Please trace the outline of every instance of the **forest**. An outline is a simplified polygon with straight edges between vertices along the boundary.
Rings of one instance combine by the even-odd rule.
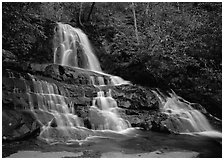
[[[24,157],[44,157],[111,158],[122,158],[156,157],[160,158],[177,157],[185,158],[202,157],[222,157],[222,10],[222,2],[216,2],[12,2],[2,2],[2,123],[3,157]]]

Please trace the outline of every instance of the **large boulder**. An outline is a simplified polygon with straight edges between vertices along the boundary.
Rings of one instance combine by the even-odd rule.
[[[39,135],[41,125],[39,123],[32,115],[27,112],[16,110],[8,110],[3,109],[2,114],[2,135],[3,141],[10,141],[19,140],[23,140],[30,137],[35,137]]]

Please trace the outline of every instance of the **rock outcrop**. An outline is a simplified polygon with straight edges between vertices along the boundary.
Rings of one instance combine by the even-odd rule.
[[[160,101],[150,88],[143,87],[138,85],[129,84],[116,86],[112,85],[110,75],[104,74],[78,68],[74,68],[53,64],[22,63],[18,62],[14,55],[10,52],[4,50],[3,59],[2,87],[3,131],[3,140],[7,141],[24,139],[28,137],[38,136],[42,126],[51,123],[50,125],[52,129],[58,126],[52,115],[45,111],[39,109],[41,104],[40,104],[35,88],[34,81],[52,86],[53,92],[62,97],[67,105],[81,120],[82,124],[87,128],[92,129],[92,128],[89,116],[90,110],[94,97],[97,97],[97,92],[101,90],[105,92],[111,91],[112,97],[116,100],[118,108],[117,110],[121,118],[130,122],[132,127],[139,127],[143,129],[169,133],[177,133],[181,131],[173,122],[173,118],[166,114],[160,111]],[[220,121],[216,121],[200,104],[194,104],[192,107],[199,110],[213,121],[216,125],[220,125]],[[47,86],[42,88],[42,93],[48,93]],[[104,81],[105,85],[99,87],[100,81]],[[83,137],[77,133],[77,137]]]
[[[107,75],[103,75],[94,72],[76,68],[71,68],[54,64],[29,64],[28,67],[18,67],[10,62],[6,68],[3,68],[2,86],[3,90],[2,94],[3,100],[2,99],[3,109],[3,140],[16,140],[33,134],[37,135],[38,131],[40,131],[41,124],[45,124],[53,120],[53,116],[45,112],[39,110],[38,99],[34,92],[35,87],[32,78],[42,82],[45,82],[52,85],[56,85],[58,90],[58,94],[64,97],[66,102],[70,108],[73,108],[77,116],[81,118],[86,128],[92,129],[88,118],[89,111],[93,98],[97,96],[99,88],[91,83],[94,78],[97,85],[98,77],[103,77],[104,81],[107,85],[101,87],[101,90],[107,92],[110,88],[112,96],[117,102],[119,113],[122,118],[129,121],[133,127],[141,127],[145,129],[152,129],[153,116],[159,108],[158,100],[151,90],[135,85],[124,85],[114,86],[110,84],[110,77]],[[43,117],[39,123],[35,118],[36,114]],[[51,126],[54,126],[53,122]]]

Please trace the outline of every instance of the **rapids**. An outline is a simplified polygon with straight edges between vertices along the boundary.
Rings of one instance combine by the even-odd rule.
[[[171,122],[164,125],[168,125],[168,128],[173,127],[180,131],[181,134],[191,134],[207,136],[216,137],[221,137],[221,133],[217,131],[215,131],[203,113],[202,113],[198,110],[192,107],[193,103],[191,103],[179,96],[173,91],[167,96],[165,95],[157,89],[152,92],[158,97],[158,98],[160,102],[160,111],[168,115]]]

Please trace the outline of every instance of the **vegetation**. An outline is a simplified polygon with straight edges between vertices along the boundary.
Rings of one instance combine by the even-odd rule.
[[[19,57],[23,58],[29,54],[35,40],[33,37],[38,37],[45,38],[46,34],[41,27],[42,26],[31,21],[30,16],[37,16],[49,19],[53,21],[60,21],[71,24],[76,27],[81,27],[89,36],[95,48],[96,54],[99,58],[104,71],[117,75],[136,83],[150,87],[171,88],[190,101],[202,103],[211,112],[221,117],[221,112],[214,111],[214,106],[219,106],[221,110],[221,88],[222,30],[222,3],[210,3],[206,2],[200,3],[118,3],[40,3],[27,3],[3,3],[3,48],[11,51]]]

